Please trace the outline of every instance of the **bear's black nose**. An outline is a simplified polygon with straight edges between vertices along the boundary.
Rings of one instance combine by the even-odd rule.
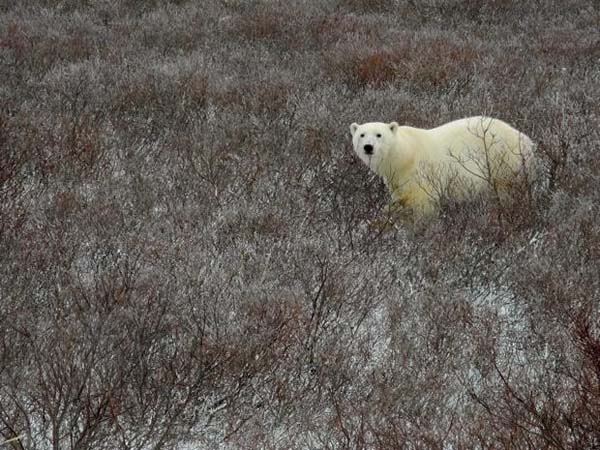
[[[369,144],[365,144],[367,145],[364,145],[364,150],[366,154],[371,155],[373,154],[373,146]]]

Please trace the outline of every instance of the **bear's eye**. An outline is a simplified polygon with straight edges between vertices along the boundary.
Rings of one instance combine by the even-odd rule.
[[[378,138],[381,138],[382,135],[379,133],[375,136]]]
[[[365,134],[363,133],[359,136],[362,138],[364,138]]]

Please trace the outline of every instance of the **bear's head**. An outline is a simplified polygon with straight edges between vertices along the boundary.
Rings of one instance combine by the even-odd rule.
[[[359,157],[367,166],[376,171],[382,161],[386,159],[389,152],[393,150],[396,145],[396,134],[399,125],[396,122],[388,123],[373,122],[360,125],[354,122],[350,126],[352,137],[354,150]]]

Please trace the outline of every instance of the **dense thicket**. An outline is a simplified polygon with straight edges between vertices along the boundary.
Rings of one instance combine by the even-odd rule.
[[[600,7],[596,0],[458,0],[152,1],[0,0],[0,445],[15,449],[170,449],[174,448],[273,449],[592,449],[600,447],[600,30]],[[510,123],[536,140],[544,181],[515,191],[514,202],[479,201],[461,205],[443,205],[440,217],[417,232],[381,224],[388,193],[351,152],[348,124],[376,120],[426,127],[474,114],[492,114]]]

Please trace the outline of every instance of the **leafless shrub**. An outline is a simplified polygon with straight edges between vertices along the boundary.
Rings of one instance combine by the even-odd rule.
[[[337,13],[319,17],[310,22],[310,36],[320,45],[331,45],[341,41],[353,35],[361,36],[362,39],[367,39],[372,36],[372,30],[361,21],[359,16],[350,14]]]
[[[342,78],[351,88],[368,87],[382,87],[388,84],[396,85],[409,84],[418,89],[436,89],[442,87],[446,88],[462,74],[469,72],[471,65],[476,57],[476,53],[471,49],[449,42],[445,39],[431,38],[414,42],[399,42],[386,49],[377,48],[365,53],[363,49],[340,52],[336,52],[329,56],[327,69],[331,78]],[[430,64],[434,60],[437,64]]]
[[[350,10],[357,13],[365,13],[382,12],[389,8],[390,4],[385,2],[381,0],[343,0],[340,4],[341,6]]]
[[[254,15],[244,16],[239,25],[238,29],[242,36],[247,39],[261,39],[274,40],[282,37],[284,26],[282,18],[274,12],[268,11],[260,11]]]

